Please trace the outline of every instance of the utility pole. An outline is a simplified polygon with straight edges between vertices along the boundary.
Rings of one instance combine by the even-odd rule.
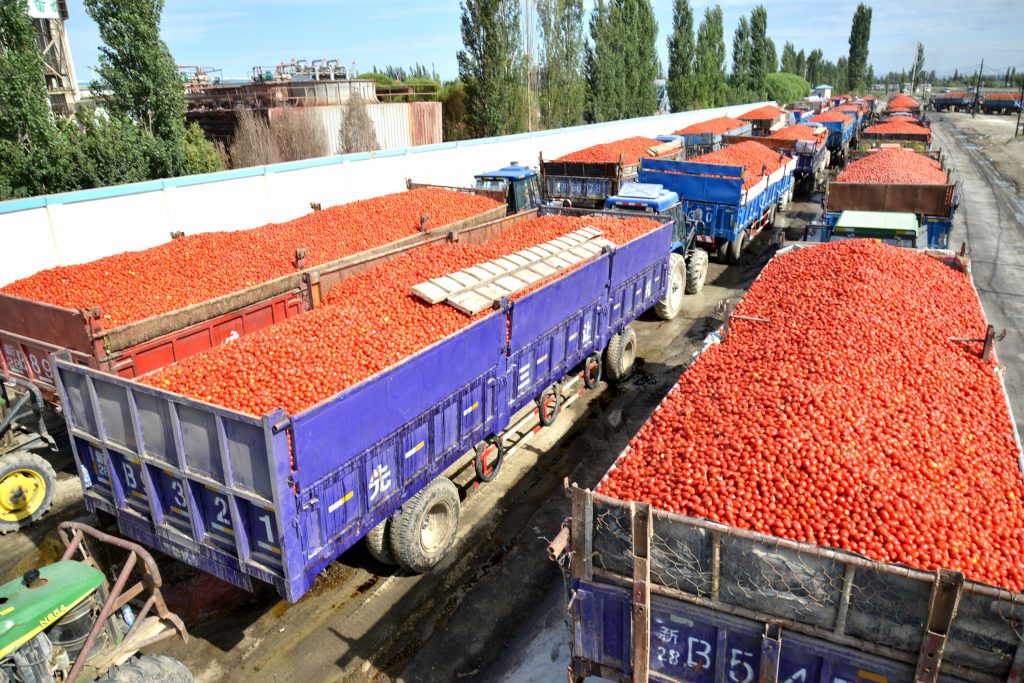
[[[980,104],[980,83],[984,67],[984,60],[982,60],[978,75],[976,82],[974,102],[972,108],[972,118],[975,118]]]

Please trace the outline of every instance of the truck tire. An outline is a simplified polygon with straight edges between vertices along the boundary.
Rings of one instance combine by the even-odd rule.
[[[428,484],[407,501],[400,514],[394,517],[391,532],[391,550],[398,564],[407,570],[416,573],[426,572],[437,564],[454,544],[459,523],[460,511],[460,502],[458,490],[453,482],[446,478],[439,477]]]
[[[637,340],[636,334],[632,326],[628,326],[610,339],[605,351],[605,373],[610,382],[617,383],[623,381],[631,374],[636,356]]]
[[[544,390],[537,400],[539,421],[541,425],[546,426],[552,425],[558,417],[562,403],[562,395],[557,383],[550,386]]]
[[[390,565],[397,564],[391,549],[391,530],[392,522],[391,517],[388,517],[372,529],[365,537],[365,544],[372,557],[383,564]]]
[[[583,378],[584,386],[589,390],[593,389],[599,384],[602,377],[602,361],[600,352],[591,354],[584,362],[583,373]]]
[[[103,677],[97,679],[96,683],[192,683],[194,679],[193,675],[184,663],[170,657],[162,655],[139,655],[120,665],[109,669]]]
[[[685,290],[687,294],[696,294],[702,291],[706,281],[709,265],[709,257],[708,253],[701,249],[695,249],[690,255],[687,265],[686,288]]]
[[[747,236],[745,231],[739,234],[736,239],[728,243],[728,250],[727,257],[729,265],[734,265],[738,263],[746,246]]]
[[[0,457],[0,535],[21,529],[39,520],[48,510],[52,504],[56,485],[56,476],[52,467],[47,460],[38,455],[23,451],[18,451]]]
[[[663,320],[670,320],[674,319],[682,307],[682,303],[687,281],[685,259],[681,254],[671,253],[669,259],[668,284],[665,297],[656,303],[654,309],[656,315]]]
[[[503,463],[504,453],[504,446],[501,438],[493,435],[488,437],[477,446],[474,458],[474,467],[478,480],[485,482],[490,482],[496,477]]]

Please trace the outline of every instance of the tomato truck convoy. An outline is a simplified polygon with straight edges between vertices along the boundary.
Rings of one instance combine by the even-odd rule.
[[[476,176],[474,188],[451,188],[492,197],[503,205],[488,213],[317,267],[295,269],[297,273],[190,308],[105,331],[98,311],[69,310],[0,293],[0,358],[11,397],[20,396],[21,430],[26,431],[28,407],[40,416],[46,403],[61,406],[88,510],[114,515],[121,534],[249,590],[254,580],[270,584],[290,602],[306,595],[321,570],[364,537],[373,554],[418,572],[430,568],[450,548],[458,523],[459,500],[445,474],[454,463],[471,457],[480,480],[493,479],[509,445],[506,435],[532,415],[547,425],[578,382],[591,389],[603,373],[614,380],[627,375],[637,348],[631,322],[650,308],[668,320],[705,284],[709,254],[735,264],[748,244],[790,201],[798,166],[805,177],[828,163],[826,148],[797,150],[794,141],[759,140],[793,158],[749,188],[744,181],[760,169],[682,161],[682,148],[654,150],[637,164],[541,161],[539,172],[516,164]],[[571,534],[563,534],[573,586],[573,674],[637,680],[909,680],[915,671],[905,652],[908,643],[941,634],[947,576],[875,564],[856,555],[774,538],[574,489]],[[311,309],[343,278],[422,245],[446,241],[484,242],[523,220],[546,214],[580,215],[602,208],[622,218],[639,214],[657,218],[660,228],[621,246],[603,244],[566,273],[517,299],[494,299],[493,310],[441,341],[305,410],[252,416],[139,382],[139,377]],[[824,240],[879,235],[905,246],[945,245],[956,201],[892,208],[892,193],[869,188],[867,203],[879,216],[858,216],[856,186],[851,197],[830,197]],[[1012,636],[996,627],[980,605],[1004,606],[1005,594],[968,584],[958,595],[974,628],[1006,649]],[[908,591],[927,618],[925,630],[892,615],[891,591]],[[767,600],[736,578],[754,565],[777,572]],[[989,656],[977,647],[947,680],[1020,680],[965,675]],[[911,241],[901,236],[909,214],[944,218],[935,238],[926,218]],[[805,616],[799,592],[817,585],[830,602]],[[686,569],[663,554],[650,539],[663,538],[697,564]],[[835,125],[836,144],[845,151],[853,126]],[[871,643],[864,630],[874,628],[893,642]],[[402,516],[423,523],[395,525]],[[555,208],[544,201],[582,208]]]

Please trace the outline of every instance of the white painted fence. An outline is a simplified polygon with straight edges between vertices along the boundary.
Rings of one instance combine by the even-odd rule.
[[[490,170],[514,161],[535,166],[541,151],[549,159],[591,145],[639,135],[652,137],[670,133],[689,124],[719,116],[736,116],[766,103],[753,104],[688,112],[547,131],[373,153],[329,157],[267,166],[0,202],[0,239],[4,255],[0,272],[0,285],[51,267],[88,261],[124,251],[145,249],[168,240],[172,231],[196,232],[241,229],[292,219],[310,211],[311,201],[325,207],[402,190],[406,177],[422,182],[458,185],[471,185],[474,173]]]

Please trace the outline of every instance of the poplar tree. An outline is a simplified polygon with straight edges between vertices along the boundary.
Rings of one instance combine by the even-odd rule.
[[[618,3],[614,0],[596,0],[590,19],[589,25],[591,44],[588,48],[586,62],[586,74],[590,92],[590,102],[591,118],[598,122],[622,119],[624,115],[622,105],[627,79],[623,57],[628,41],[616,31],[620,23]]]
[[[654,114],[657,107],[657,94],[654,82],[659,70],[656,46],[657,25],[649,0],[597,0],[591,14],[590,26],[591,42],[586,61],[586,72],[591,94],[591,116],[596,121],[606,121]]]
[[[584,9],[582,0],[539,0],[537,6],[540,42],[540,107],[542,124],[547,128],[560,128],[582,123],[586,101],[586,84],[583,71],[586,52],[586,43],[583,25]]]
[[[697,102],[699,107],[717,107],[725,104],[725,76],[724,63],[726,51],[724,38],[723,15],[720,5],[716,5],[705,9],[704,17],[697,31],[695,58],[695,70],[697,85]]]
[[[849,54],[847,62],[847,81],[851,90],[859,92],[864,90],[867,73],[868,50],[872,12],[871,8],[863,4],[859,4],[853,18],[849,40]]]
[[[141,128],[142,132],[158,140],[160,144],[153,146],[150,173],[156,177],[199,173],[220,170],[220,161],[212,145],[194,131],[192,135],[186,135],[186,106],[185,91],[174,60],[166,44],[160,37],[160,22],[164,0],[84,0],[86,12],[97,24],[102,42],[97,70],[98,78],[91,86],[98,100],[111,117],[123,117]]]
[[[526,63],[522,44],[520,18],[520,3],[516,0],[464,0],[462,5],[461,32],[464,48],[457,53],[460,79],[464,84],[467,100],[467,123],[472,136],[492,136],[522,132],[527,128],[528,104],[526,82]]]
[[[767,11],[763,5],[758,5],[751,12],[749,25],[750,29],[750,80],[749,87],[756,97],[765,97],[767,76],[777,70],[776,54],[774,44],[767,36]]]
[[[806,64],[806,80],[814,87],[815,85],[822,84],[822,80],[825,76],[822,72],[823,56],[823,52],[819,48],[811,51],[807,57]]]
[[[751,89],[751,58],[750,26],[746,16],[741,16],[734,34],[732,48],[732,72],[730,80],[734,101],[738,99],[748,100]]]
[[[781,57],[781,71],[802,76],[799,69],[798,61],[798,56],[792,43],[787,41],[784,45]]]
[[[633,35],[634,48],[625,52],[627,72],[632,76],[626,80],[629,86],[626,113],[627,117],[651,116],[657,112],[657,89],[654,81],[658,78],[660,69],[657,47],[658,26],[650,0],[622,0],[624,24],[623,28],[625,35]]]
[[[668,50],[669,66],[667,87],[672,111],[682,111],[693,108],[696,100],[695,81],[695,55],[693,13],[689,0],[674,0],[673,9],[673,29],[668,38]]]
[[[807,79],[806,67],[807,65],[807,58],[804,50],[802,48],[796,56],[796,71],[795,73],[803,78]]]

